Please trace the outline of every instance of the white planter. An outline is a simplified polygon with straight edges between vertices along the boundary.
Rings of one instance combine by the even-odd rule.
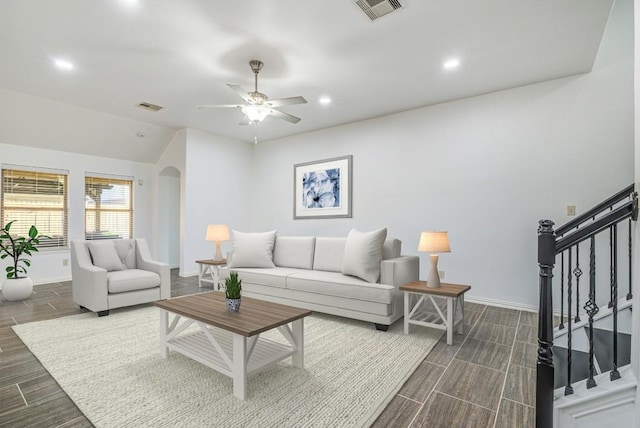
[[[19,279],[11,278],[5,278],[2,285],[2,292],[3,296],[6,300],[13,301],[17,301],[26,299],[30,297],[33,290],[33,286],[32,282],[30,278],[26,277],[27,278],[17,278]]]

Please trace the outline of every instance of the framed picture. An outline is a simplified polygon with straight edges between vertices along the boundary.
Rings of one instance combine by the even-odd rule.
[[[341,218],[352,218],[352,205],[351,201],[352,185],[352,155],[347,156],[304,163],[294,165],[294,219]]]

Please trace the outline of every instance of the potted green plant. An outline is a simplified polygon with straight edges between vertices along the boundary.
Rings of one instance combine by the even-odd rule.
[[[10,234],[10,229],[15,220],[7,223],[0,231],[0,259],[5,259],[9,257],[13,260],[10,265],[6,267],[6,279],[4,279],[2,287],[2,294],[7,300],[14,301],[22,300],[28,298],[31,294],[33,290],[33,285],[31,280],[27,275],[27,268],[31,266],[29,258],[33,252],[38,252],[37,246],[40,242],[39,239],[47,237],[43,235],[39,235],[36,227],[32,225],[28,232],[28,237],[15,237]]]
[[[238,312],[240,307],[241,299],[241,288],[242,280],[239,279],[237,272],[232,271],[229,275],[225,280],[225,285],[226,305],[228,310],[232,312]]]

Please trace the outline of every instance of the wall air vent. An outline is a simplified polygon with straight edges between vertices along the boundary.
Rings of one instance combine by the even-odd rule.
[[[142,102],[138,104],[137,107],[147,110],[151,111],[156,112],[162,109],[163,107],[150,103],[146,102]]]
[[[405,6],[398,0],[356,0],[355,2],[369,18],[373,21],[381,17],[399,9],[401,9]]]

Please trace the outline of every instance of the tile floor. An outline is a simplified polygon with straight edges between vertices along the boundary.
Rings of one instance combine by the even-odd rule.
[[[536,314],[467,303],[464,334],[454,336],[454,345],[448,346],[444,337],[426,358],[393,399],[375,423],[373,427],[517,427],[521,428],[534,427],[535,402]],[[33,297],[22,302],[8,302],[0,298],[0,427],[91,427],[92,425],[14,333],[10,327],[17,324],[77,314],[83,312],[72,302],[70,281],[35,286]],[[172,271],[172,297],[198,292],[197,277],[181,278]]]

